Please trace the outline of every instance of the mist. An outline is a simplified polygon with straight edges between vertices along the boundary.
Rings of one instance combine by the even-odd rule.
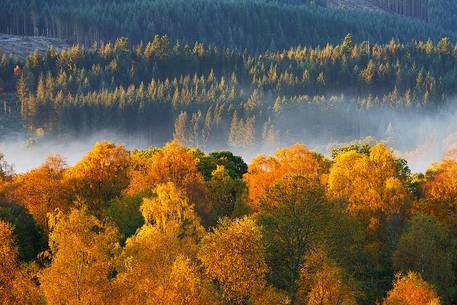
[[[410,168],[414,172],[423,172],[435,162],[442,160],[453,149],[457,148],[457,106],[450,103],[445,107],[434,111],[399,109],[384,107],[358,112],[352,108],[336,109],[330,116],[322,112],[310,114],[314,117],[312,121],[303,119],[299,111],[294,114],[287,113],[287,122],[281,122],[281,118],[276,118],[275,125],[279,126],[277,140],[272,144],[259,143],[248,148],[229,147],[223,142],[227,139],[221,139],[221,144],[213,143],[199,148],[206,152],[217,150],[230,150],[234,153],[240,155],[248,163],[258,154],[272,154],[277,148],[291,145],[295,143],[303,143],[311,149],[328,156],[333,148],[343,145],[355,143],[363,143],[374,144],[378,142],[384,142],[395,151],[396,156],[406,159]],[[80,160],[91,148],[97,141],[109,141],[123,145],[128,149],[144,149],[148,147],[165,145],[165,141],[155,142],[140,134],[128,135],[106,130],[79,136],[60,136],[56,138],[46,137],[32,141],[25,134],[18,134],[3,136],[0,142],[0,151],[4,156],[6,161],[13,166],[16,173],[26,172],[41,165],[49,155],[59,155],[63,157],[67,164],[71,166]],[[162,134],[163,139],[164,131],[156,134]],[[170,134],[170,130],[165,133]]]
[[[26,135],[20,134],[14,135],[10,135],[0,141],[0,151],[4,156],[5,160],[12,165],[16,173],[24,173],[43,164],[50,155],[58,155],[64,158],[65,162],[70,166],[80,161],[95,144],[100,141],[109,141],[115,143],[124,145],[128,150],[137,149],[142,149],[155,145],[151,142],[147,146],[141,138],[121,136],[109,131],[101,131],[88,136],[76,137],[60,137],[57,139],[51,139],[47,138],[34,141],[29,139]]]

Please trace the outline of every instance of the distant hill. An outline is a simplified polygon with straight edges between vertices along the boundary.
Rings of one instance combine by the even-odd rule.
[[[336,8],[340,8],[382,10],[387,12],[416,18],[433,25],[440,27],[444,30],[455,32],[457,31],[457,1],[453,0],[328,0],[324,5],[325,6]]]
[[[428,21],[431,12],[429,4],[429,0],[371,0],[375,5],[387,11],[399,14],[401,15],[410,16],[427,21]]]
[[[332,7],[341,8],[362,9],[370,9],[379,10],[380,8],[379,6],[372,2],[374,2],[375,1],[365,0],[328,0],[328,6]]]
[[[455,14],[457,6],[454,0],[245,0],[119,0],[115,1],[107,0],[24,0],[18,1],[0,0],[0,32],[17,35],[55,37],[91,45],[93,41],[114,41],[121,36],[128,37],[130,42],[149,41],[155,34],[166,35],[172,40],[192,46],[198,41],[224,48],[228,47],[239,50],[247,50],[251,53],[259,54],[267,50],[279,50],[300,45],[322,45],[340,42],[347,33],[351,33],[356,41],[369,41],[373,43],[385,43],[393,39],[404,42],[430,39],[437,41],[443,36],[449,36],[453,41],[457,40],[457,18]]]
[[[413,17],[426,21],[428,21],[430,13],[430,8],[428,0],[328,0],[328,6],[343,8],[368,9],[383,10],[391,13],[395,13],[401,15]]]

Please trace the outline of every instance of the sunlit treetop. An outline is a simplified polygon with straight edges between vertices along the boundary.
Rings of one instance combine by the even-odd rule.
[[[336,156],[329,175],[328,192],[330,197],[346,201],[348,210],[352,213],[366,213],[373,215],[380,213],[388,215],[392,215],[398,213],[404,209],[404,204],[407,202],[408,196],[407,184],[401,172],[398,168],[393,152],[383,144],[378,144],[371,149],[369,154],[352,150],[343,153]]]
[[[423,280],[419,274],[412,272],[410,272],[405,275],[397,274],[393,288],[389,291],[386,299],[384,300],[383,305],[439,305],[441,304],[440,300],[433,287]]]
[[[288,148],[282,148],[276,151],[274,155],[270,156],[265,156],[261,155],[256,157],[251,163],[248,168],[248,172],[244,175],[244,179],[248,186],[251,205],[255,206],[258,205],[258,199],[263,196],[269,187],[286,175],[293,175],[306,177],[318,182],[322,181],[328,171],[330,163],[326,158],[310,150],[305,146],[300,144],[296,144]]]

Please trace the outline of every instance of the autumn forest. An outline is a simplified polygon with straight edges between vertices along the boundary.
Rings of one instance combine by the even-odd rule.
[[[451,305],[457,302],[457,3],[448,0],[71,0],[0,0],[0,305]]]
[[[424,174],[411,174],[405,161],[396,157],[385,144],[345,146],[334,150],[329,159],[298,144],[278,150],[272,155],[259,155],[248,165],[239,157],[227,151],[218,151],[208,154],[171,142],[160,148],[128,151],[122,146],[107,142],[98,142],[79,163],[69,167],[59,156],[52,156],[41,166],[23,174],[13,175],[7,162],[2,159],[0,210],[2,303],[7,304],[365,304],[450,304],[456,300],[455,253],[457,233],[456,194],[457,161],[448,159],[435,164]]]

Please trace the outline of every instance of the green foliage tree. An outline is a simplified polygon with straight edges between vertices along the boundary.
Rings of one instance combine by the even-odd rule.
[[[447,227],[431,216],[415,215],[411,220],[409,225],[403,233],[399,242],[397,250],[394,252],[393,261],[395,269],[400,272],[413,271],[419,273],[428,282],[437,287],[443,297],[449,297],[449,293],[452,289],[455,278],[453,271],[456,261],[455,253],[456,245],[455,240],[451,237]]]

